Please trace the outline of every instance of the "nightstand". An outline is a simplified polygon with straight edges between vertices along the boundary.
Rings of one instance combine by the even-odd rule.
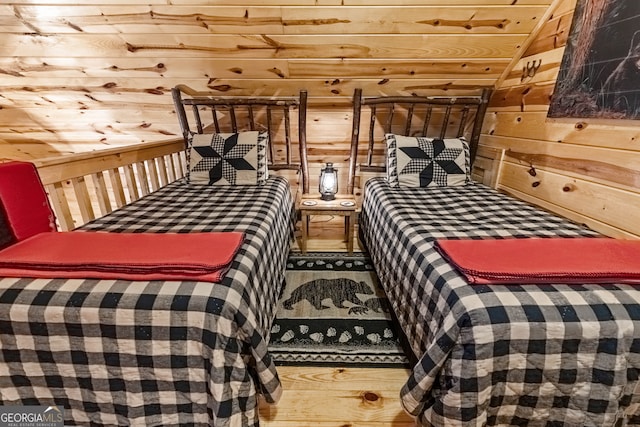
[[[336,199],[329,201],[322,200],[320,196],[302,195],[300,203],[300,207],[302,227],[301,248],[302,253],[306,253],[309,230],[309,217],[312,215],[337,215],[345,217],[345,237],[347,244],[347,250],[349,254],[353,253],[354,228],[356,221],[356,215],[357,205],[355,196],[351,195],[336,195]]]

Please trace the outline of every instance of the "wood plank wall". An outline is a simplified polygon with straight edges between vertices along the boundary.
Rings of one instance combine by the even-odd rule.
[[[640,236],[640,124],[636,121],[584,119],[547,119],[546,115],[567,40],[576,0],[568,0],[563,2],[495,93],[483,129],[482,143],[493,147],[507,149],[498,187],[512,194],[591,227],[607,235],[625,238],[636,238]],[[523,70],[535,63],[542,63],[534,77],[523,77]]]
[[[211,90],[221,95],[295,95],[301,87],[310,91],[309,141],[318,161],[334,160],[345,169],[350,131],[350,101],[355,87],[363,88],[364,94],[480,94],[480,87],[493,85],[550,4],[549,0],[320,0],[98,0],[9,0],[0,4],[0,158],[32,159],[166,139],[179,135],[168,90],[176,84],[186,84],[198,90]]]
[[[12,0],[0,6],[0,159],[34,159],[168,139],[180,135],[168,90],[179,83],[225,95],[295,95],[301,87],[309,91],[308,139],[312,161],[311,176],[315,179],[322,163],[333,160],[344,175],[346,170],[351,119],[349,103],[354,89],[361,86],[365,95],[390,94],[450,95],[479,93],[481,87],[500,83],[487,118],[482,143],[489,148],[508,149],[500,181],[500,188],[614,236],[640,236],[639,124],[622,121],[574,120],[547,120],[546,113],[571,23],[575,0],[292,0],[249,0],[240,5],[234,0],[84,0]],[[513,62],[551,5],[560,5],[518,62]],[[543,61],[535,76],[522,78],[522,69],[536,61]]]

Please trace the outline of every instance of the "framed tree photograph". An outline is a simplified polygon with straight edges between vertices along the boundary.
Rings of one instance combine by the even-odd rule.
[[[578,0],[568,40],[548,113],[549,118],[591,118],[640,120],[640,0]]]

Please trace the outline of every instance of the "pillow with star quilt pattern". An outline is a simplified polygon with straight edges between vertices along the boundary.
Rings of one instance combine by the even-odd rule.
[[[246,132],[229,133],[194,134],[190,136],[187,154],[188,171],[187,182],[193,184],[218,185],[264,185],[268,177],[267,156],[268,132],[246,131]]]
[[[465,185],[470,182],[470,163],[469,146],[464,138],[448,138],[444,139],[423,137],[410,137],[392,134],[385,134],[387,146],[387,179],[391,187],[434,187],[457,186]]]

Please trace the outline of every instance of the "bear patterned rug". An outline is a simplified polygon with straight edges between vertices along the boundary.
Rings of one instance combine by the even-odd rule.
[[[409,362],[403,350],[403,339],[398,327],[391,315],[388,304],[369,259],[361,254],[349,255],[345,253],[291,253],[287,265],[286,282],[271,332],[269,349],[277,365],[333,365],[356,364],[360,366],[393,367],[407,367]]]

